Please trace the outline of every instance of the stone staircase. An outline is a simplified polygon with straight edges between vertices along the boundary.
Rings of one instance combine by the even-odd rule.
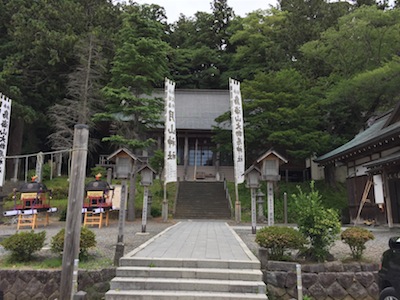
[[[180,182],[174,216],[175,219],[231,219],[231,212],[224,188],[224,184],[221,182],[189,182]]]
[[[116,271],[116,276],[110,283],[110,289],[106,294],[105,300],[139,299],[144,300],[177,300],[181,299],[190,300],[198,299],[207,300],[227,299],[232,300],[261,299],[268,299],[266,295],[266,287],[262,279],[259,261],[230,261],[186,259],[161,259],[133,257],[123,257],[120,261],[120,266]]]

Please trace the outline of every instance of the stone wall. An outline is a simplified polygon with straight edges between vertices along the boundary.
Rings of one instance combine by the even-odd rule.
[[[0,270],[0,295],[3,293],[4,300],[25,300],[36,299],[38,300],[49,299],[53,300],[59,298],[59,294],[61,277],[61,270]],[[116,276],[116,272],[114,267],[109,269],[84,271],[80,270],[78,274],[78,289],[87,292],[87,299],[101,299],[110,288],[109,281]]]
[[[358,300],[363,299],[367,300],[378,299],[379,292],[377,271],[379,266],[377,264],[359,263],[354,263],[329,262],[317,264],[305,264],[301,265],[301,272],[303,294],[319,300],[337,299],[344,300]],[[284,300],[295,298],[297,299],[297,282],[296,263],[288,262],[270,261],[262,262],[264,277],[264,281],[267,286],[269,300],[281,299]]]
[[[354,263],[345,264],[338,262],[301,265],[303,295],[308,295],[317,300],[325,300],[338,299],[343,300],[378,299],[378,281],[377,274],[378,264]],[[59,297],[61,270],[0,270],[0,296],[3,292],[4,300],[55,299]],[[261,259],[264,276],[264,281],[267,285],[269,300],[285,300],[297,298],[297,284],[296,263],[289,262],[269,261]],[[78,289],[87,292],[88,299],[101,299],[109,289],[109,281],[115,277],[116,273],[114,268],[95,271],[79,271],[78,280],[79,285]]]

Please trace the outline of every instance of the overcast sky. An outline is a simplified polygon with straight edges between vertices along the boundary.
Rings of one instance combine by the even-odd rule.
[[[167,15],[168,19],[168,23],[172,23],[178,20],[180,13],[181,13],[188,17],[192,17],[196,12],[200,11],[211,12],[211,4],[212,0],[136,0],[137,3],[142,4],[150,4],[152,3],[157,4],[165,8]],[[276,0],[228,0],[228,5],[233,8],[235,14],[244,17],[248,13],[258,9],[268,9],[271,5],[276,6],[277,2]]]

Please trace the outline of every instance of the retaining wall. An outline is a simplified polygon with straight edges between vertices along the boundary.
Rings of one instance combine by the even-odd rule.
[[[61,270],[0,270],[0,294],[3,293],[4,300],[27,300],[36,299],[38,300],[49,299],[53,300],[59,298],[59,294],[61,278]],[[87,292],[88,299],[101,299],[108,290],[110,286],[109,283],[111,279],[115,277],[116,273],[115,268],[108,268],[110,269],[84,271],[80,270],[78,274],[78,289]]]
[[[303,295],[308,295],[317,300],[339,299],[343,300],[378,299],[378,279],[377,274],[378,264],[356,263],[345,264],[338,262],[329,262],[327,263],[301,265]],[[61,275],[61,270],[0,270],[0,290],[3,294],[4,300],[57,299],[59,294]],[[297,284],[296,263],[289,262],[269,261],[261,259],[262,268],[264,275],[264,281],[267,285],[269,300],[281,300],[297,299]],[[109,281],[116,276],[115,268],[94,271],[79,271],[78,284],[78,289],[87,292],[88,299],[101,299],[109,289]]]
[[[344,300],[358,300],[362,299],[369,300],[378,299],[379,292],[377,271],[379,266],[377,264],[357,263],[328,262],[317,264],[305,264],[301,265],[302,285],[303,294],[319,300],[337,299]],[[273,261],[267,261],[263,266],[264,281],[267,286],[269,300],[280,299],[284,300],[296,298],[298,294],[297,287],[296,263]]]

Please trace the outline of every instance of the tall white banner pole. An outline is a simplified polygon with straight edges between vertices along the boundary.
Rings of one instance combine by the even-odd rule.
[[[235,206],[235,218],[236,222],[241,222],[241,204],[239,198],[238,188],[238,184],[242,183],[244,182],[245,162],[244,135],[243,114],[242,105],[242,101],[240,89],[240,82],[229,78],[230,97],[231,119],[232,133],[233,155],[234,162],[235,182],[235,193],[236,197]]]
[[[177,150],[176,127],[175,104],[175,83],[170,80],[166,78],[165,81],[165,120],[164,143],[164,196],[162,208],[162,213],[163,221],[166,222],[168,218],[168,205],[167,194],[166,190],[168,182],[177,182],[177,161],[176,156]]]
[[[0,187],[2,187],[4,183],[5,177],[5,173],[6,159],[8,143],[9,129],[11,112],[12,100],[7,97],[1,93],[0,94],[1,105],[0,110]]]

